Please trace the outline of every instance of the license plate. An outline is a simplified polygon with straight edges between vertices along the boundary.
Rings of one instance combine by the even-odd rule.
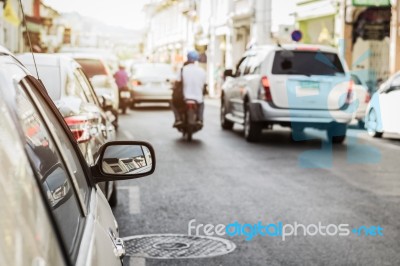
[[[319,83],[317,82],[301,81],[297,87],[296,85],[296,93],[297,97],[311,96],[315,96],[319,94]]]
[[[130,92],[126,91],[122,91],[120,95],[121,95],[121,98],[130,98]]]
[[[314,89],[319,90],[319,85],[321,85],[317,82],[303,81],[301,82],[300,83],[300,87],[303,89]]]

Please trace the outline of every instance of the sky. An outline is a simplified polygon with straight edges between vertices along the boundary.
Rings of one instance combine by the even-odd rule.
[[[144,15],[142,12],[142,8],[145,0],[114,0],[110,1],[98,0],[45,0],[44,2],[60,12],[71,12],[75,11],[83,15],[97,19],[111,25],[121,26],[130,29],[139,29],[144,27]],[[295,4],[295,0],[272,0],[272,19],[273,31],[277,30],[278,25],[283,24],[293,24],[294,18],[288,14],[293,13]]]
[[[141,29],[144,25],[144,15],[142,12],[142,8],[145,0],[114,0],[110,1],[98,0],[45,0],[44,2],[59,12],[77,12],[84,16],[94,18],[111,25],[120,26],[130,29]]]

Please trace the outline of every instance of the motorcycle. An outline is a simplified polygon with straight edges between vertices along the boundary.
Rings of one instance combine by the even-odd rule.
[[[126,87],[127,88],[120,88],[119,91],[119,107],[122,111],[123,114],[126,114],[126,112],[131,103],[131,94],[130,90]]]
[[[182,115],[183,119],[183,123],[179,126],[177,128],[182,134],[183,138],[187,138],[187,141],[192,141],[192,135],[196,132],[202,129],[203,125],[199,123],[198,124],[197,114],[198,104],[196,101],[192,100],[186,100],[185,103],[185,110]]]

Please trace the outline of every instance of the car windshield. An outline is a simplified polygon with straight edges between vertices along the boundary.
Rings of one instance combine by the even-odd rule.
[[[169,77],[174,75],[173,69],[172,66],[165,64],[144,64],[140,65],[136,65],[134,68],[133,74],[137,77],[144,77],[153,76],[155,75],[161,77]]]
[[[99,60],[95,59],[77,59],[79,58],[75,59],[82,67],[85,73],[88,77],[88,78],[92,78],[93,76],[100,75],[108,75],[108,72],[106,68],[103,63]]]
[[[308,76],[315,75],[326,75],[330,76],[344,74],[344,70],[342,65],[337,54],[333,53],[324,52],[316,51],[277,51],[275,54],[272,70],[272,74],[283,75],[304,75]]]

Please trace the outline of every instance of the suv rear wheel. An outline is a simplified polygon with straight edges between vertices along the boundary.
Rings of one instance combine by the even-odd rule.
[[[256,142],[260,140],[262,131],[262,126],[258,123],[254,122],[251,117],[251,113],[249,109],[249,105],[247,103],[245,110],[244,129],[244,135],[245,139],[249,142]]]

